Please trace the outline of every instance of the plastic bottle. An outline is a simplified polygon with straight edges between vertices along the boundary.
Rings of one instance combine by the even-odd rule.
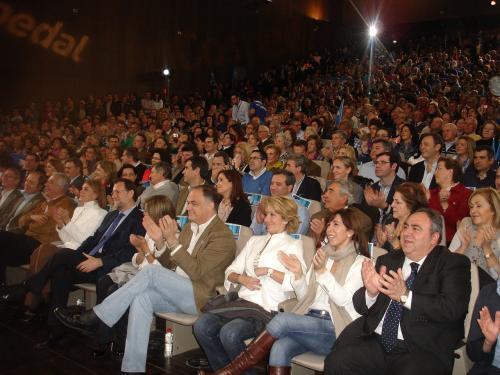
[[[173,335],[172,328],[166,328],[165,334],[165,338],[164,357],[167,358],[172,358],[173,352]]]

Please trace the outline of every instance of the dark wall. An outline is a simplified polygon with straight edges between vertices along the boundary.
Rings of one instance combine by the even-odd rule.
[[[17,1],[7,0],[0,3],[9,5],[15,14],[22,12],[33,16],[37,25],[42,22],[52,25],[59,21],[64,24],[60,31],[74,36],[77,41],[85,34],[89,39],[78,63],[70,57],[61,56],[32,42],[29,37],[17,37],[8,31],[8,20],[2,23],[0,11],[0,44],[4,58],[0,59],[0,78],[2,85],[0,103],[9,104],[71,95],[102,94],[108,92],[126,92],[132,90],[157,89],[166,84],[160,73],[167,65],[173,72],[170,84],[175,92],[187,92],[207,85],[209,72],[215,72],[217,77],[230,79],[235,67],[244,67],[246,71],[260,70],[287,59],[300,56],[318,46],[328,44],[329,36],[318,32],[315,21],[305,16],[291,2],[278,0],[269,5],[266,1],[242,0],[214,0],[208,1],[180,0],[176,1],[148,0],[143,2],[116,0],[99,1],[95,0],[42,2],[31,0]]]
[[[117,92],[141,91],[148,89],[158,90],[167,84],[160,73],[166,65],[174,72],[170,84],[173,92],[180,93],[206,89],[210,72],[214,72],[218,79],[231,79],[235,67],[250,74],[298,57],[305,56],[311,51],[331,46],[336,41],[342,42],[350,38],[350,27],[359,27],[363,24],[348,0],[275,0],[271,2],[264,0],[146,0],[142,2],[127,0],[57,0],[53,1],[27,0],[0,0],[0,49],[2,53],[0,60],[0,107],[48,98]],[[21,37],[13,36],[4,12],[5,4],[9,5],[15,14],[23,13],[33,16],[35,24],[46,23],[53,26],[59,21],[64,25],[55,40],[61,39],[62,32],[73,36],[77,44],[84,35],[89,38],[77,62],[70,56],[64,57],[31,41],[31,36]],[[435,19],[440,15],[438,3],[444,4],[450,18],[469,15],[471,0],[385,0],[382,14],[388,24],[397,24],[411,21],[411,17]],[[372,14],[377,1],[357,0],[358,6],[364,14]],[[474,7],[477,13],[492,11],[481,4]]]

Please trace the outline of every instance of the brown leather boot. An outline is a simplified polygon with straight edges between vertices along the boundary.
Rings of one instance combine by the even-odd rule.
[[[291,373],[291,366],[287,366],[279,367],[270,366],[269,369],[268,374],[271,375],[290,375]]]
[[[250,343],[245,350],[238,355],[229,365],[212,373],[208,373],[202,370],[198,370],[198,375],[237,375],[242,373],[248,369],[254,366],[264,359],[269,352],[276,338],[266,331],[264,331]]]

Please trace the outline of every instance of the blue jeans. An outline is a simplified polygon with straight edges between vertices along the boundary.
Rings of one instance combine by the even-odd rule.
[[[193,329],[194,334],[201,347],[204,351],[213,370],[217,370],[224,367],[240,353],[244,350],[246,346],[244,340],[254,337],[259,334],[250,320],[236,319],[229,321],[215,314],[207,313],[199,317],[195,323]],[[253,371],[245,373],[253,375]]]
[[[323,319],[290,313],[281,313],[276,316],[267,324],[266,329],[270,334],[278,339],[273,345],[271,351],[269,361],[269,365],[278,367],[283,366],[290,366],[292,358],[297,355],[310,351],[320,355],[327,355],[331,350],[336,338],[334,327],[331,319]]]
[[[190,314],[198,314],[194,298],[193,288],[190,279],[181,276],[172,271],[157,265],[148,265],[131,280],[108,297],[101,304],[94,306],[94,312],[107,326],[112,327],[126,311],[130,306],[125,351],[121,369],[125,372],[144,372],[147,356],[147,351],[151,324],[154,312],[180,312]]]

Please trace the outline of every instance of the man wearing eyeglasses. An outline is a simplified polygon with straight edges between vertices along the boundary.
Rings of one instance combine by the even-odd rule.
[[[266,170],[267,156],[265,152],[261,150],[255,150],[250,154],[249,163],[250,172],[244,175],[242,181],[244,193],[253,193],[265,195],[270,195],[270,186],[272,177],[272,173]]]

